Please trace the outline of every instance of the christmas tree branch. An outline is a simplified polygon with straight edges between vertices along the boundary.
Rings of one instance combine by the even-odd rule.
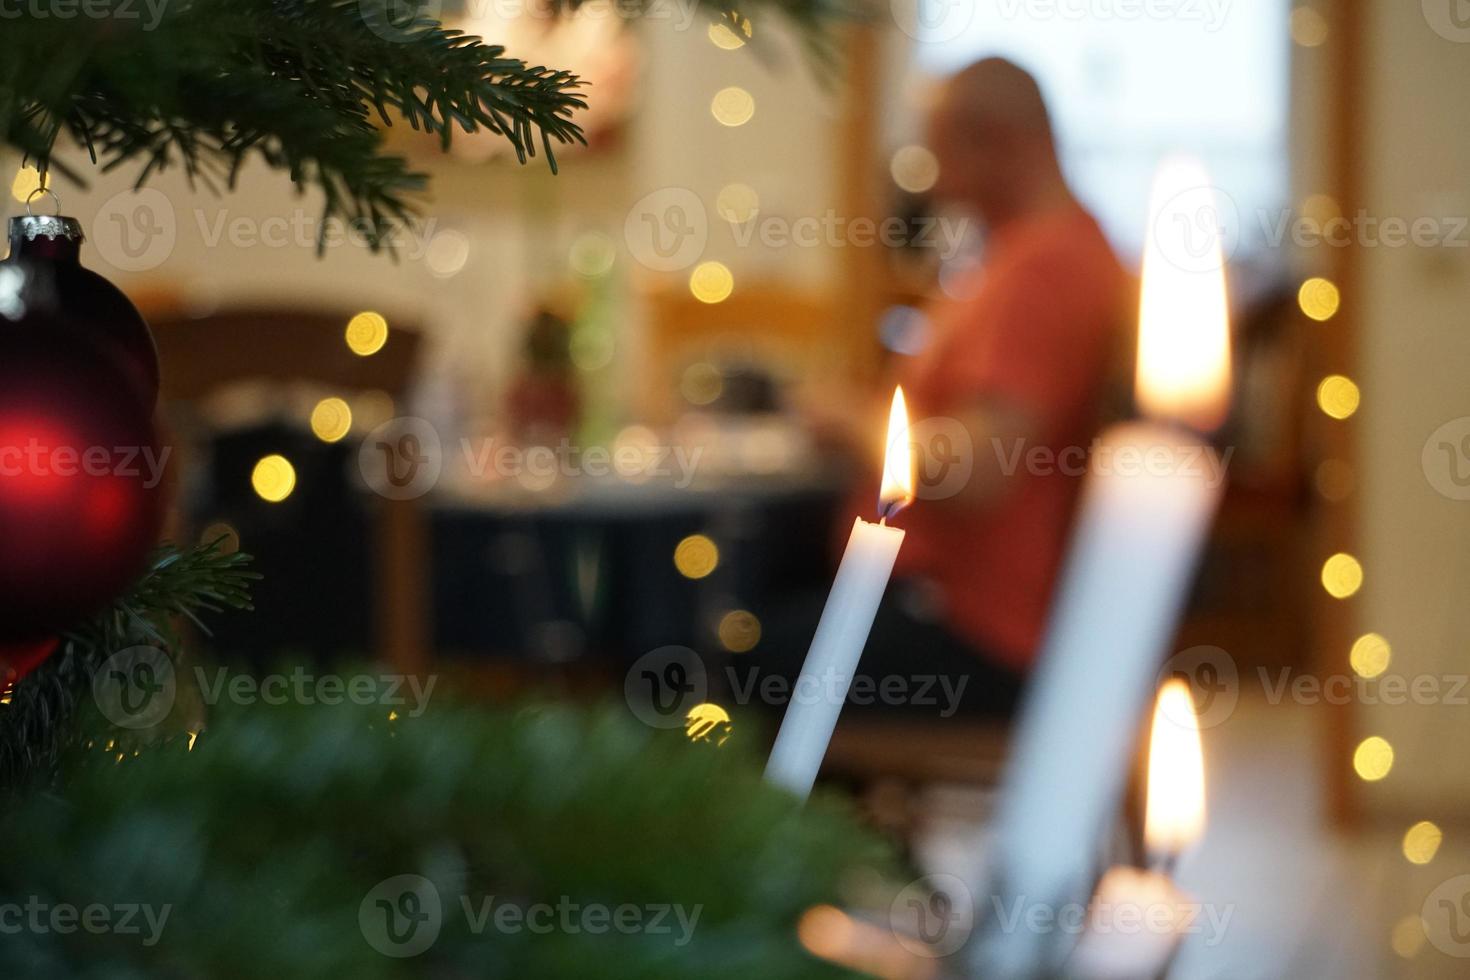
[[[191,182],[228,190],[245,161],[256,158],[288,174],[299,187],[316,187],[324,197],[324,219],[346,219],[377,248],[412,214],[411,196],[425,187],[427,177],[384,149],[380,127],[401,120],[449,145],[455,132],[494,132],[507,140],[523,163],[540,149],[555,172],[555,146],[585,142],[573,114],[586,105],[578,77],[564,70],[526,64],[498,46],[441,25],[408,0],[173,0],[155,8],[132,0],[87,0],[88,16],[64,19],[29,12],[8,21],[0,35],[0,137],[39,166],[80,182],[82,175],[57,156],[58,143],[65,134],[104,170],[140,164],[137,184],[167,168],[180,166]],[[810,39],[823,35],[823,24],[864,0],[758,0],[756,4],[780,11]],[[731,0],[705,0],[708,14],[733,16]],[[554,0],[561,8],[575,8],[579,0]]]
[[[78,701],[91,696],[93,677],[104,662],[116,652],[141,643],[169,649],[177,645],[176,621],[183,617],[204,629],[198,615],[227,608],[250,609],[249,583],[260,576],[248,569],[249,555],[222,552],[220,540],[185,551],[169,544],[158,551],[140,580],[108,609],[65,635],[57,652],[8,690],[8,702],[0,704],[0,787],[9,787],[50,774],[73,737]]]

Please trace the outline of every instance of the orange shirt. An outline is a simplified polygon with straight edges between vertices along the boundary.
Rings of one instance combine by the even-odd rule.
[[[1127,280],[1098,225],[1075,205],[1027,219],[991,239],[985,261],[962,292],[970,298],[944,301],[930,311],[931,342],[901,373],[913,420],[959,414],[990,397],[1018,407],[1038,423],[1038,445],[1018,446],[1013,436],[973,447],[976,465],[1012,466],[997,499],[968,511],[962,504],[919,501],[895,522],[909,531],[899,559],[900,573],[924,576],[940,587],[946,620],[960,634],[1019,670],[1029,667],[1037,651],[1066,546],[1087,452],[1099,424],[1099,407],[1116,352],[1114,344],[1126,317]]]

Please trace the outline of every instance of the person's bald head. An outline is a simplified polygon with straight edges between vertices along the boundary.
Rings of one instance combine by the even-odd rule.
[[[975,207],[986,220],[1003,220],[1025,207],[1040,183],[1060,181],[1050,118],[1036,78],[1014,63],[1000,58],[985,58],[959,71],[944,83],[929,123],[929,144],[939,161],[940,173],[935,195]]]

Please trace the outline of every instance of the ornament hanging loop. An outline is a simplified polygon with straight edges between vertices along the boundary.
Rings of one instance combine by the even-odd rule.
[[[43,184],[31,192],[27,197],[25,202],[26,212],[27,216],[34,216],[32,208],[32,201],[39,195],[49,195],[54,203],[56,208],[52,215],[59,216],[61,207],[61,203],[58,194]]]

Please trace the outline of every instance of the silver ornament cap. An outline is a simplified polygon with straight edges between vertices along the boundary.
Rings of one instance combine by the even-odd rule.
[[[27,214],[11,217],[9,228],[9,238],[12,243],[33,242],[39,238],[53,240],[62,239],[72,242],[79,243],[85,238],[80,221],[72,217],[60,215],[43,215]]]

